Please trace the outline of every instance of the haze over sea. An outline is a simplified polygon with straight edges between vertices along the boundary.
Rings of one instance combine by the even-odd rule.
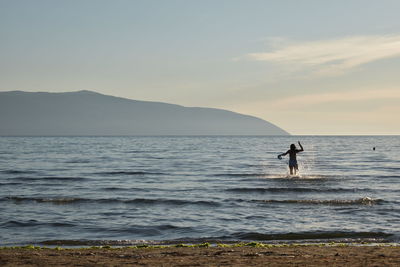
[[[157,137],[0,137],[0,226],[1,245],[24,245],[29,244],[78,246],[107,244],[114,245],[149,243],[256,241],[273,242],[285,240],[294,241],[345,241],[400,242],[400,136],[287,136],[283,137],[255,136],[161,136]],[[276,157],[300,139],[305,151],[299,154],[300,177],[288,177],[287,158],[280,160]]]

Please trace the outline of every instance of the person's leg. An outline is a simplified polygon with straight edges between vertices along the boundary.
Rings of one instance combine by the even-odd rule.
[[[290,170],[290,175],[293,175],[293,166],[289,166]]]

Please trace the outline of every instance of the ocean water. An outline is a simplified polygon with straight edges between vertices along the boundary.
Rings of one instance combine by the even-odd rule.
[[[268,242],[293,241],[310,242],[338,240],[343,241],[400,242],[400,136],[322,136],[256,137],[202,136],[166,137],[0,137],[0,246],[33,244],[74,246],[95,245],[121,245],[151,243],[257,241]],[[277,155],[288,150],[290,144],[302,141],[305,151],[297,155],[301,174],[295,178],[288,175],[287,158],[277,160]]]

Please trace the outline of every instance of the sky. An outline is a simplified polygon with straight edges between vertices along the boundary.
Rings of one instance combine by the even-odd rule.
[[[221,108],[258,117],[273,123],[294,135],[355,135],[400,134],[400,20],[399,16],[400,0],[337,0],[333,1],[307,0],[117,0],[110,1],[98,0],[0,0],[0,92],[12,90],[58,92],[90,90],[105,94],[139,100],[165,102],[188,106]]]

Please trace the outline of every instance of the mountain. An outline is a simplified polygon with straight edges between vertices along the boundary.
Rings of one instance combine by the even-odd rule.
[[[220,109],[192,107],[185,107],[177,105],[157,102],[139,101],[105,95],[89,91],[83,91],[60,93],[9,91],[11,92],[0,92],[0,135],[31,135],[36,136],[49,135],[62,136],[77,135],[219,135],[289,135],[286,131],[268,122],[258,118]]]

